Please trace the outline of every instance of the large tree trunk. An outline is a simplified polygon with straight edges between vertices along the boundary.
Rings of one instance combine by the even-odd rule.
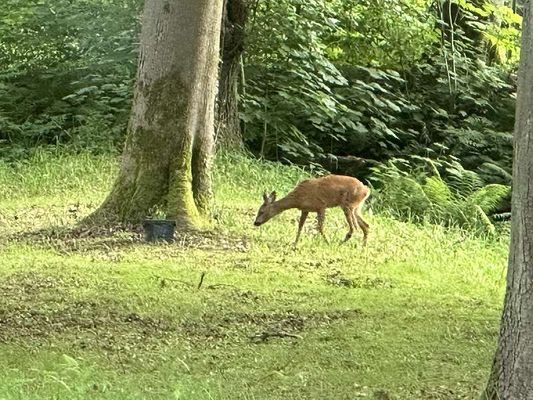
[[[157,207],[184,225],[195,224],[198,215],[208,209],[211,192],[210,168],[214,137],[214,107],[218,66],[220,31],[222,12],[222,0],[145,0],[141,37],[141,45],[133,105],[119,175],[110,194],[99,209],[90,217],[88,221],[137,222]]]
[[[243,143],[240,126],[239,111],[239,83],[241,75],[242,63],[242,55],[244,47],[245,30],[245,26],[248,14],[248,0],[225,0],[224,4],[223,19],[221,37],[221,52],[222,64],[220,69],[219,82],[219,89],[217,103],[216,130],[217,128],[217,145],[225,147],[241,147]]]
[[[512,228],[506,293],[498,346],[488,384],[482,399],[493,400],[533,400],[533,19],[533,4],[527,0],[524,9],[520,70],[519,75],[514,147],[513,187],[512,204]]]

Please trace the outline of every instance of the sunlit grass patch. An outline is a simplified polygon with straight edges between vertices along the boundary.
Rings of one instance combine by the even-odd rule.
[[[41,153],[21,166],[0,165],[0,369],[0,398],[13,399],[345,399],[475,399],[488,374],[496,338],[505,277],[507,241],[475,238],[465,232],[432,225],[413,225],[363,211],[372,227],[368,246],[363,249],[360,231],[346,244],[340,244],[348,227],[340,210],[328,210],[325,228],[329,244],[318,235],[311,218],[296,250],[290,249],[296,233],[297,210],[288,211],[258,229],[251,224],[264,190],[276,190],[282,195],[307,176],[306,171],[230,154],[219,155],[214,174],[216,184],[212,231],[195,234],[178,232],[175,244],[144,244],[141,232],[115,232],[102,236],[73,235],[70,229],[103,200],[117,170],[116,160],[104,157]]]

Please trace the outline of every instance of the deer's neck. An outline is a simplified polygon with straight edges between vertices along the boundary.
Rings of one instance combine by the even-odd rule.
[[[277,215],[288,209],[297,208],[297,206],[295,200],[292,196],[288,195],[283,198],[279,200],[272,203],[273,208],[275,212],[275,215]]]

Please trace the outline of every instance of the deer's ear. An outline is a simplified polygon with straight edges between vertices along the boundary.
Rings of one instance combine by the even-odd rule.
[[[270,198],[271,202],[274,202],[276,199],[277,194],[276,193],[274,190],[270,195]]]
[[[266,192],[264,192],[263,195],[263,199],[265,203],[268,202],[269,198]]]

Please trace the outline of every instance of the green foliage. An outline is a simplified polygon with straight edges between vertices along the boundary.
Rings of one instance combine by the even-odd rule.
[[[447,3],[460,17],[452,24],[446,22],[448,8],[442,9],[443,2],[430,2],[442,6],[430,8],[426,1],[312,1],[284,0],[275,4],[259,3],[250,26],[245,73],[247,80],[242,117],[246,127],[245,139],[251,148],[262,156],[306,164],[319,160],[328,154],[351,155],[382,161],[395,157],[417,155],[434,158],[446,155],[456,157],[468,169],[480,174],[486,182],[507,183],[511,167],[515,85],[512,71],[516,64],[518,52],[518,30],[521,19],[506,7],[487,4],[481,7],[462,1]],[[508,55],[505,60],[494,56],[503,52]]]
[[[268,158],[310,165],[329,155],[352,155],[381,161],[415,154],[435,158],[444,154],[456,156],[466,168],[478,172],[487,182],[508,183],[511,159],[511,136],[514,114],[514,81],[511,75],[518,56],[518,36],[521,19],[507,7],[495,5],[491,2],[404,0],[325,1],[283,0],[253,3],[247,27],[242,113],[246,142],[254,152]],[[139,0],[125,0],[41,1],[9,0],[0,11],[0,98],[0,155],[16,160],[32,146],[58,143],[97,152],[120,148],[126,128],[136,64]],[[446,3],[459,13],[453,24],[448,23]]]
[[[247,63],[247,95],[244,100],[244,109],[243,120],[247,123],[248,140],[253,142],[262,155],[275,156],[279,149],[292,158],[301,154],[308,159],[312,159],[315,152],[321,149],[307,137],[304,126],[313,126],[325,137],[336,138],[338,133],[332,123],[338,118],[340,104],[333,94],[332,86],[345,85],[346,81],[326,55],[326,45],[316,33],[334,29],[334,22],[324,16],[322,12],[328,14],[330,6],[320,1],[303,2],[295,1],[291,2],[258,3],[257,19],[251,22],[252,28]],[[289,120],[288,115],[296,116]]]
[[[522,21],[521,16],[514,12],[512,8],[507,5],[493,1],[481,1],[475,2],[464,0],[455,0],[453,3],[457,4],[461,9],[462,18],[467,22],[464,25],[478,31],[484,40],[484,44],[487,50],[489,60],[497,61],[499,64],[513,67],[518,63],[519,57],[519,46],[520,32],[519,28]]]
[[[457,158],[464,167],[483,174],[485,179],[492,182],[502,182],[502,177],[510,173],[512,158],[512,132],[514,124],[514,103],[515,87],[507,72],[496,66],[489,66],[468,54],[472,50],[468,48],[461,54],[456,50],[452,75],[448,51],[446,46],[442,51],[412,69],[407,76],[408,85],[412,90],[410,96],[414,106],[410,115],[412,119],[402,121],[404,128],[419,130],[415,141],[409,143],[401,155],[418,154],[435,158],[444,155],[451,155]],[[489,166],[499,166],[499,172]]]
[[[395,131],[386,127],[407,104],[389,89],[395,85],[402,85],[402,80],[397,72],[385,68],[399,51],[392,51],[392,46],[402,52],[401,58],[412,60],[418,57],[409,53],[411,49],[417,54],[424,51],[436,38],[430,29],[420,29],[418,37],[413,32],[416,26],[430,26],[427,22],[416,24],[408,22],[413,13],[420,15],[421,6],[399,1],[389,10],[384,3],[374,1],[357,3],[343,2],[288,0],[272,4],[260,3],[250,26],[246,68],[247,86],[242,117],[246,125],[246,138],[252,147],[268,157],[310,161],[323,154],[335,151],[340,147],[355,149],[360,142],[367,142],[356,152],[361,153],[368,149],[379,151],[380,147],[394,147],[389,142],[399,140]],[[372,35],[384,42],[383,37],[391,40],[381,53],[381,61],[369,51],[368,44],[378,47],[371,39]],[[383,65],[382,69],[366,66],[366,57],[374,58],[373,65]],[[412,46],[408,49],[399,45],[398,39],[409,40]],[[406,19],[400,24],[398,11],[403,11]],[[396,26],[383,33],[381,26]],[[390,19],[393,13],[398,24],[392,25]]]
[[[372,177],[377,190],[376,197],[373,201],[373,206],[378,210],[403,220],[436,224],[459,227],[478,234],[495,234],[496,228],[488,216],[497,209],[510,193],[510,187],[499,184],[491,184],[485,185],[478,175],[465,169],[457,162],[444,162],[436,163],[430,160],[424,165],[417,168],[412,167],[415,163],[400,159],[393,159],[383,166],[375,168]],[[421,160],[414,160],[419,166]],[[444,177],[439,172],[440,168]]]
[[[135,20],[139,5],[137,0],[110,1],[106,0],[85,0],[73,2],[68,0],[48,0],[42,1],[10,0],[0,8],[0,133],[0,155],[12,154],[13,148],[26,149],[33,146],[47,144],[69,144],[77,149],[110,150],[122,142],[128,113],[136,64],[135,60],[137,27]]]
[[[412,0],[408,1],[392,0],[364,0],[355,2],[338,0],[333,2],[320,2],[326,5],[330,14],[326,14],[333,23],[333,30],[325,32],[322,36],[327,46],[327,53],[332,60],[340,64],[373,66],[385,70],[390,68],[394,69],[401,67],[415,64],[437,38],[437,33],[433,28],[436,17],[428,13],[428,8],[432,0]]]

